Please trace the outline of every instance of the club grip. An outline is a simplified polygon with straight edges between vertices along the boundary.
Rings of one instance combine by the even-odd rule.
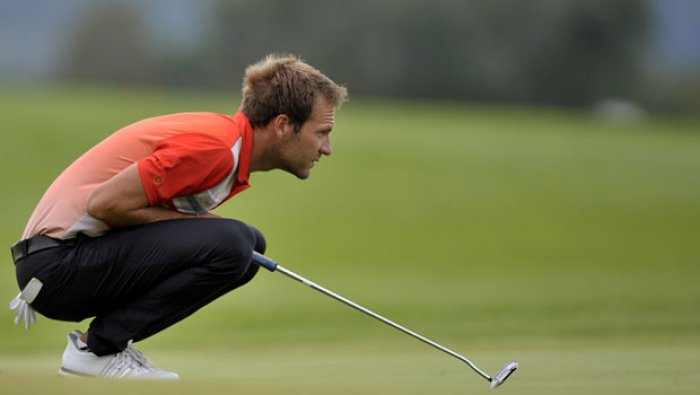
[[[252,261],[257,264],[274,273],[278,265],[275,261],[255,251],[253,251]]]

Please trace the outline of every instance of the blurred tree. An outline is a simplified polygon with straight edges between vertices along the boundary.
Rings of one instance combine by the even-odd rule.
[[[650,23],[646,3],[638,0],[619,0],[615,1],[597,0],[569,1],[548,2],[550,7],[556,8],[557,17],[544,26],[535,56],[528,57],[524,71],[532,79],[529,98],[537,102],[582,105],[607,97],[639,97],[639,79],[641,71],[641,57]]]
[[[152,49],[149,45],[149,36],[146,31],[144,22],[136,11],[126,3],[106,2],[98,6],[91,7],[77,26],[66,52],[66,61],[62,73],[66,79],[77,81],[147,84],[156,83],[155,62]]]
[[[604,97],[636,98],[640,51],[649,27],[645,0],[562,0],[500,1],[414,0],[354,1],[330,0],[264,1],[218,1],[210,52],[214,66],[211,76],[218,86],[239,86],[238,74],[246,65],[273,51],[296,53],[351,87],[354,93],[519,102],[532,101],[551,104],[585,105]]]
[[[213,0],[201,6],[212,6],[214,11],[207,40],[180,53],[152,50],[146,25],[130,2],[106,2],[90,8],[76,30],[63,74],[71,79],[123,83],[162,83],[179,86],[201,86],[238,90],[243,69],[270,52],[296,53],[350,88],[354,94],[463,99],[500,102],[532,102],[582,106],[608,97],[636,99],[642,96],[638,78],[642,65],[640,58],[650,25],[646,0],[531,0],[527,1],[455,0],[295,0],[235,1]]]

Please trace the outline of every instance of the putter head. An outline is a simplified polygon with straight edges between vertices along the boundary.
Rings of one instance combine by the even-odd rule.
[[[519,366],[517,362],[514,361],[509,363],[494,376],[491,378],[489,388],[494,389],[501,385]]]

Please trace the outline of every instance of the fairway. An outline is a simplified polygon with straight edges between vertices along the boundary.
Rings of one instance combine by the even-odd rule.
[[[542,108],[485,107],[455,103],[396,101],[354,98],[339,111],[333,137],[333,155],[323,159],[306,182],[282,173],[253,173],[250,188],[216,212],[254,224],[267,236],[268,254],[286,267],[468,357],[489,374],[495,374],[508,360],[520,361],[520,369],[497,391],[506,394],[697,394],[700,386],[700,119],[657,117],[628,125],[603,121],[584,113]],[[0,387],[3,394],[38,393],[66,394],[99,393],[187,394],[192,393],[293,394],[488,394],[487,383],[458,361],[276,273],[262,271],[251,284],[216,301],[190,318],[138,346],[160,367],[180,373],[180,383],[132,383],[58,379],[55,375],[68,331],[88,325],[50,321],[42,317],[29,332],[14,326],[8,310],[0,317]],[[3,143],[0,149],[0,175],[5,185],[0,202],[7,208],[0,231],[0,242],[8,247],[19,238],[32,209],[49,183],[77,156],[116,129],[141,118],[179,111],[235,112],[239,98],[215,93],[73,87],[38,91],[0,90]],[[17,292],[10,256],[0,256],[0,302],[10,300]]]
[[[62,394],[117,393],[162,394],[228,393],[255,394],[394,394],[489,394],[486,382],[471,373],[465,365],[454,363],[434,353],[399,342],[390,342],[398,348],[361,346],[357,347],[325,347],[283,348],[229,352],[222,350],[165,351],[150,353],[155,361],[167,368],[186,373],[178,383],[149,383],[117,382],[96,379],[80,380],[60,378],[55,375],[56,358],[45,356],[25,356],[3,357],[1,361],[3,393],[45,393]],[[522,360],[522,367],[506,384],[494,391],[505,394],[540,394],[544,393],[571,394],[696,394],[700,381],[697,367],[700,363],[700,347],[620,347],[612,344],[583,347],[574,346],[563,349],[541,349],[480,350],[474,353],[480,362],[494,371],[505,358],[515,354]],[[193,356],[206,357],[206,363],[192,363]]]

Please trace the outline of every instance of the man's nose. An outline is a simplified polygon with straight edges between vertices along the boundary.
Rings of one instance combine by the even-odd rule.
[[[327,156],[331,155],[332,151],[330,137],[326,137],[323,142],[321,146],[320,153]]]

